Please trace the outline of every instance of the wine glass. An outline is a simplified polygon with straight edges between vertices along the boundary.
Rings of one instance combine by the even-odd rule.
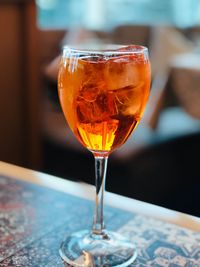
[[[128,46],[108,45],[100,49],[77,49],[68,47],[64,47],[59,71],[58,84],[58,90],[61,106],[65,117],[71,129],[81,144],[93,153],[95,161],[96,195],[96,203],[92,229],[79,231],[71,234],[62,242],[59,252],[63,260],[67,263],[73,266],[129,266],[135,259],[137,254],[135,245],[125,238],[117,233],[106,230],[103,215],[103,203],[107,164],[108,157],[110,153],[122,145],[127,139],[138,124],[144,111],[145,106],[148,98],[150,85],[150,65],[147,48],[142,46],[134,45]]]

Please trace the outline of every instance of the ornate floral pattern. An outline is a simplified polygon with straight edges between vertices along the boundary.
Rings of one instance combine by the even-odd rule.
[[[69,233],[85,228],[89,228],[92,220],[93,204],[92,202],[46,188],[36,185],[0,176],[0,267],[10,267],[14,266],[19,267],[65,267],[58,253],[59,246],[63,237]],[[146,266],[163,267],[200,267],[200,233],[199,233],[147,217],[108,207],[106,207],[105,212],[106,221],[108,222],[108,228],[112,230],[117,230],[132,239],[138,245],[138,257],[136,261],[132,266],[142,267]]]

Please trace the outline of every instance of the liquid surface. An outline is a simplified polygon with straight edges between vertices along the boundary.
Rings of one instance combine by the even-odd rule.
[[[127,139],[131,133],[136,127],[144,111],[149,92],[150,82],[150,64],[143,54],[137,54],[132,54],[120,55],[106,59],[101,55],[90,57],[90,56],[78,58],[72,57],[68,58],[66,57],[62,59],[59,75],[59,80],[58,84],[60,101],[65,116],[71,129],[82,144],[89,149],[93,151],[105,151],[110,152],[123,144]]]

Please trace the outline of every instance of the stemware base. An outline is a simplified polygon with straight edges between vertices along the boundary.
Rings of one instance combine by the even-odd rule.
[[[114,266],[118,267],[122,267],[128,266],[135,260],[137,255],[136,251],[135,246],[126,239],[117,233],[105,231],[103,234],[94,234],[89,231],[85,230],[74,233],[66,238],[62,243],[59,251],[60,255],[65,262],[72,266],[79,267],[109,267]]]

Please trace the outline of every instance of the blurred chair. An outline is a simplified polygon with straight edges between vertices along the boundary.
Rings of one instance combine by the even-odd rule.
[[[160,113],[158,122],[156,132],[160,137],[165,138],[170,138],[173,136],[178,136],[185,135],[191,133],[198,132],[200,129],[200,56],[194,53],[192,54],[184,54],[176,56],[171,60],[171,67],[169,73],[168,80],[165,89],[165,98],[163,104],[162,110]]]
[[[150,26],[140,25],[130,25],[126,24],[128,25],[120,25],[114,28],[112,32],[111,33],[112,42],[114,43],[121,44],[134,44],[148,46],[149,42],[151,28]]]
[[[39,31],[39,35],[40,49],[39,54],[40,52],[40,66],[42,67],[41,71],[44,71],[44,69],[46,66],[48,64],[57,57],[60,53],[60,45],[65,35],[67,35],[68,31],[69,30],[61,30],[55,29],[57,30],[51,29],[41,29],[40,27]]]
[[[194,51],[194,44],[188,39],[178,30],[172,27],[162,26],[160,27],[156,27],[152,28],[151,34],[150,45],[150,61],[151,59],[153,77],[161,74],[162,75],[168,71],[172,57],[178,54],[188,53]]]
[[[173,89],[179,103],[191,117],[195,118],[200,119],[200,54],[187,54],[181,55],[174,57],[171,66],[172,66],[171,73],[173,85]]]
[[[185,29],[182,29],[182,31],[186,37],[192,41],[197,47],[198,51],[199,50],[200,42],[200,26],[192,26],[194,27],[189,27]]]

